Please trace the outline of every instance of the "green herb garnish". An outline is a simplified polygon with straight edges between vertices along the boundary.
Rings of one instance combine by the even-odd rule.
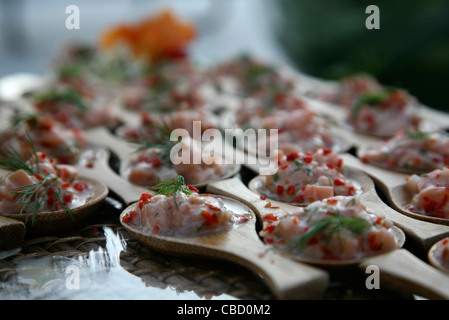
[[[23,151],[19,152],[10,146],[4,148],[0,148],[0,168],[12,172],[19,170],[23,170],[31,175],[35,176],[39,181],[33,184],[18,187],[8,190],[18,195],[17,203],[22,205],[20,214],[26,213],[26,222],[30,213],[32,216],[32,224],[34,225],[36,216],[42,206],[49,203],[49,197],[53,196],[51,211],[55,211],[58,202],[62,209],[71,215],[72,210],[63,204],[60,194],[60,189],[51,184],[60,178],[53,175],[43,176],[39,167],[38,157],[32,141],[27,134],[24,141]],[[23,160],[27,158],[30,160]]]
[[[307,245],[310,240],[317,235],[322,232],[326,232],[326,241],[325,245],[328,246],[330,239],[335,235],[340,236],[340,232],[344,229],[349,230],[356,234],[359,234],[370,227],[369,221],[363,218],[359,217],[342,217],[338,211],[332,215],[327,216],[323,219],[313,223],[309,230],[305,233],[297,238],[290,241],[287,246],[291,250],[296,250],[302,251]]]
[[[352,119],[357,118],[359,112],[361,108],[365,105],[367,105],[374,106],[379,104],[389,97],[391,94],[391,89],[382,89],[377,91],[364,93],[356,100],[353,106],[352,112]]]
[[[54,91],[39,93],[35,94],[34,101],[38,103],[55,101],[53,102],[65,102],[72,103],[78,107],[82,111],[87,111],[89,108],[88,104],[87,104],[79,93],[71,89],[67,89],[59,92]]]
[[[412,139],[417,140],[421,140],[426,139],[429,137],[429,133],[418,129],[416,130],[407,130],[406,132],[407,136],[411,138]]]
[[[156,194],[160,194],[169,197],[169,196],[173,196],[174,201],[176,208],[180,209],[179,208],[178,205],[176,201],[176,197],[181,193],[183,193],[189,195],[193,192],[185,182],[185,180],[183,176],[178,176],[175,178],[170,180],[164,181],[155,186],[154,189],[156,190]]]
[[[142,151],[148,149],[157,149],[160,160],[164,163],[170,163],[170,154],[172,149],[178,141],[173,141],[170,139],[171,135],[171,132],[176,128],[172,121],[171,123],[164,121],[162,123],[151,127],[146,130],[151,130],[151,134],[147,133],[144,129],[140,130],[139,134],[139,138],[132,140],[131,142],[137,145],[136,151]]]

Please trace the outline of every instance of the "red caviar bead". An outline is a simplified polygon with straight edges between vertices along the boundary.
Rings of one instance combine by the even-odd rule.
[[[287,155],[286,160],[288,161],[292,161],[298,158],[299,157],[299,153],[297,152],[291,152]]]
[[[337,178],[338,179],[334,179],[333,183],[335,184],[333,185],[340,186],[344,186],[345,184],[345,182]]]
[[[267,214],[263,216],[263,221],[277,221],[277,216],[276,216],[271,213]]]
[[[278,185],[276,190],[277,194],[281,195],[284,191],[284,186],[280,185]]]
[[[311,156],[305,156],[303,159],[303,161],[307,163],[311,163],[313,161],[313,157]]]
[[[192,191],[198,193],[199,193],[199,190],[191,185],[189,183],[188,188]]]

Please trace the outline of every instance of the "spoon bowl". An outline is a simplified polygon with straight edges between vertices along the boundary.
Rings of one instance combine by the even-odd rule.
[[[430,249],[428,253],[428,260],[432,266],[433,265],[436,268],[448,274],[449,276],[449,263],[444,261],[442,258],[442,254],[443,246],[446,245],[449,240],[449,238],[444,238],[435,243]]]
[[[92,129],[86,132],[86,139],[90,144],[101,147],[106,148],[115,154],[120,160],[119,174],[127,181],[130,169],[135,161],[132,156],[136,154],[136,149],[132,147],[132,144],[122,139],[115,136],[107,129],[101,127],[99,128]],[[194,187],[199,189],[201,188],[205,188],[208,183],[215,181],[232,177],[236,175],[241,170],[241,165],[237,163],[238,164],[227,164],[227,169],[224,174],[213,179],[196,183],[189,183]],[[152,189],[155,186],[145,185],[138,185],[143,188]],[[134,182],[133,184],[137,186]]]
[[[408,174],[392,171],[379,167],[364,163],[356,157],[349,154],[342,155],[345,163],[364,172],[374,180],[376,185],[379,189],[386,197],[392,208],[384,203],[380,198],[376,191],[367,195],[366,201],[368,201],[380,211],[388,212],[390,219],[406,233],[408,237],[412,238],[427,251],[435,242],[445,237],[449,236],[449,227],[446,223],[445,219],[429,217],[412,212],[406,209],[406,205],[410,203],[411,197],[404,188],[405,180]]]
[[[82,205],[72,208],[70,213],[64,210],[41,212],[37,213],[34,220],[31,216],[24,214],[2,214],[6,217],[24,223],[26,227],[26,235],[38,235],[49,234],[65,230],[73,227],[84,221],[94,214],[101,205],[108,194],[108,188],[101,182],[91,178],[80,176],[76,181],[88,183],[92,188],[92,196]]]
[[[362,171],[351,167],[345,166],[343,174],[353,183],[357,191],[356,195],[360,195],[369,191],[373,189],[374,185],[372,179]],[[283,202],[281,198],[276,194],[264,188],[263,184],[265,176],[259,175],[249,181],[248,185],[249,189],[261,196],[264,196],[272,200]],[[298,206],[305,206],[310,203],[305,203],[287,202],[288,204]]]

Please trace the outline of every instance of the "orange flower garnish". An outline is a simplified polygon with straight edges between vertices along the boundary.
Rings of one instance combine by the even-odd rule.
[[[134,24],[126,24],[115,26],[108,30],[101,36],[99,45],[101,50],[109,50],[121,45],[128,46],[135,58],[153,61],[158,61],[165,58],[172,59],[185,57],[188,44],[195,38],[196,34],[195,28],[191,23],[183,22],[178,19],[169,11],[164,11],[156,16],[148,18]]]

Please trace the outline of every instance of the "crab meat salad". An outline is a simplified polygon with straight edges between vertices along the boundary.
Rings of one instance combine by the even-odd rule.
[[[344,173],[343,160],[337,153],[330,149],[326,148],[322,148],[311,152],[302,153],[292,152],[285,154],[281,151],[277,152],[278,165],[278,169],[276,173],[272,175],[262,176],[262,181],[259,191],[270,198],[284,202],[303,204],[309,203],[338,195],[345,196],[354,196],[360,193],[361,189],[360,185],[346,177]]]
[[[249,218],[245,215],[236,213],[228,209],[222,199],[208,194],[200,195],[197,189],[187,184],[182,176],[178,176],[171,180],[164,181],[157,186],[155,194],[143,193],[138,201],[135,205],[128,208],[122,216],[121,222],[146,233],[168,236],[176,236],[183,237],[196,236],[225,231],[234,228],[243,223],[247,222]]]
[[[420,118],[417,113],[417,102],[406,91],[397,89],[379,89],[381,90],[367,92],[362,94],[356,99],[348,113],[347,121],[356,132],[381,137],[391,137],[400,130],[414,129],[420,126]]]
[[[2,149],[0,153],[0,166],[6,173],[0,180],[0,214],[29,214],[34,215],[41,212],[49,212],[63,210],[70,213],[71,209],[84,204],[92,196],[93,192],[92,187],[88,183],[78,179],[78,172],[74,166],[63,164],[58,164],[54,158],[50,158],[45,152],[34,152],[29,154],[29,159],[24,161],[17,151],[10,149]]]
[[[281,216],[276,216],[272,214],[266,214],[263,218],[264,227],[260,234],[266,243],[299,257],[316,260],[342,260],[357,259],[375,255],[395,249],[399,246],[391,222],[383,217],[367,212],[359,197],[336,196],[323,200],[314,202],[305,207],[300,207],[296,212]]]
[[[449,165],[449,136],[443,132],[433,132],[416,129],[414,130],[399,131],[396,135],[389,139],[377,143],[361,152],[360,157],[363,162],[370,163],[382,166],[392,170],[426,172]]]
[[[429,173],[419,175],[415,174],[407,178],[405,188],[412,196],[412,202],[406,207],[409,211],[427,216],[449,219],[449,167],[443,167],[445,168],[433,170]]]

